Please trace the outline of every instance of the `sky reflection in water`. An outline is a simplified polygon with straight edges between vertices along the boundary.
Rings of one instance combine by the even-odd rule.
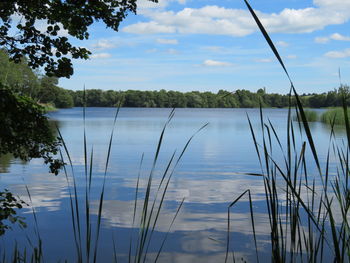
[[[209,126],[195,136],[178,167],[170,184],[149,255],[150,260],[155,257],[163,237],[181,200],[185,197],[185,203],[169,235],[161,258],[161,262],[214,262],[223,261],[226,247],[227,205],[247,189],[251,189],[256,219],[256,229],[261,257],[269,252],[268,238],[269,230],[265,204],[263,183],[260,177],[241,175],[248,172],[256,173],[260,172],[258,160],[250,133],[246,113],[250,116],[259,140],[259,111],[255,109],[176,109],[175,116],[166,131],[155,174],[154,191],[172,153],[176,150],[177,157],[191,135],[204,124],[209,122]],[[117,121],[108,172],[103,213],[103,225],[100,249],[100,260],[111,260],[112,252],[111,232],[116,236],[119,259],[126,260],[129,239],[132,232],[132,218],[136,183],[141,155],[145,155],[144,164],[141,170],[140,190],[144,193],[159,137],[171,109],[144,109],[122,108]],[[4,173],[0,174],[1,184],[28,201],[24,184],[28,185],[39,222],[39,229],[43,237],[48,261],[66,258],[71,259],[74,254],[72,239],[72,231],[67,183],[63,173],[56,177],[48,174],[48,168],[42,164],[42,160],[34,160],[26,165],[16,160],[11,160]],[[97,212],[99,193],[101,189],[109,139],[113,124],[114,108],[87,108],[86,128],[89,154],[93,146],[92,214],[96,216]],[[50,113],[50,118],[56,120],[70,152],[78,180],[78,191],[83,198],[84,190],[83,120],[81,107]],[[246,197],[232,209],[232,236],[236,257],[251,261],[255,260],[248,202]],[[264,114],[273,122],[282,142],[286,141],[286,125],[287,109],[265,109]],[[317,123],[311,125],[318,151],[324,159],[328,144],[319,142],[329,141],[329,130],[325,125]],[[14,236],[21,242],[26,242],[22,230],[14,229],[1,238],[0,245],[11,247]],[[31,209],[21,211],[30,225],[25,232],[31,235],[33,221]],[[276,149],[277,156],[281,156]]]

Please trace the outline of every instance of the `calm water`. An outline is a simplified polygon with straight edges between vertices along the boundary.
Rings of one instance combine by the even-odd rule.
[[[185,197],[185,202],[168,236],[160,258],[160,262],[223,262],[226,248],[227,205],[247,189],[251,189],[257,221],[255,226],[258,236],[259,256],[269,262],[269,225],[265,207],[263,185],[261,178],[241,174],[251,172],[260,172],[258,160],[249,129],[246,112],[250,117],[259,137],[259,111],[255,109],[177,109],[174,117],[166,130],[155,172],[154,186],[158,184],[161,176],[172,154],[176,150],[175,156],[179,155],[187,141],[201,126],[208,122],[208,126],[194,137],[177,168],[171,181],[159,219],[149,250],[149,261],[153,261],[180,202]],[[112,235],[114,235],[119,260],[124,263],[127,259],[130,236],[136,233],[132,226],[132,222],[135,191],[141,156],[145,154],[141,170],[140,199],[144,193],[160,134],[171,109],[156,109],[122,108],[117,120],[107,176],[101,235],[99,246],[99,262],[107,262],[113,260]],[[0,178],[1,188],[7,188],[29,202],[25,188],[26,184],[30,192],[44,246],[44,257],[49,262],[67,259],[71,260],[75,258],[67,182],[63,173],[55,177],[48,173],[48,168],[39,160],[33,160],[28,165],[8,157],[2,159]],[[96,219],[99,194],[101,190],[109,140],[113,124],[115,109],[109,108],[88,108],[86,112],[86,128],[89,160],[93,148],[92,212],[94,223]],[[78,183],[78,193],[82,199],[85,187],[84,168],[83,133],[84,127],[81,107],[50,113],[50,119],[57,121],[70,153]],[[232,246],[238,259],[254,261],[255,257],[249,210],[245,199],[233,208],[231,227]],[[0,247],[13,248],[14,236],[22,248],[27,244],[27,235],[35,240],[32,208],[22,209],[21,215],[25,217],[29,227],[25,231],[15,228],[0,239]],[[286,129],[287,109],[265,109],[264,114],[273,122],[282,142],[286,140]],[[321,123],[315,123],[311,125],[318,151],[324,158],[328,145],[329,129]]]

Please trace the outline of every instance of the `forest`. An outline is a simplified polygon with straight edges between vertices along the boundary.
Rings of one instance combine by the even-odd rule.
[[[269,107],[281,108],[289,106],[289,98],[288,94],[267,93],[265,88],[260,88],[256,92],[240,89],[232,91],[220,90],[216,93],[195,91],[188,92],[168,91],[164,89],[157,91],[125,90],[125,91],[93,89],[73,91],[62,88],[58,86],[59,79],[56,77],[51,77],[34,70],[29,67],[25,59],[20,63],[9,62],[8,55],[5,51],[0,50],[0,81],[11,88],[14,92],[30,97],[39,103],[45,105],[49,105],[56,108],[61,108],[80,107],[84,106],[84,100],[87,107],[114,107],[119,105],[122,107],[147,107],[172,108],[240,108]],[[300,98],[304,106],[312,108],[331,107],[337,107],[342,105],[342,96],[349,93],[349,86],[343,86],[325,93],[317,94],[301,94]]]

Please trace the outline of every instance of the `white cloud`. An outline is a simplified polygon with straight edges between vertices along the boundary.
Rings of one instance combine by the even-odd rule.
[[[140,22],[123,28],[123,31],[129,33],[142,34],[146,34],[165,33],[175,33],[176,30],[175,29],[173,26],[161,25],[160,24],[153,21],[149,22]]]
[[[329,42],[330,39],[327,37],[317,37],[313,40],[317,43],[323,44]]]
[[[89,57],[92,59],[106,59],[111,57],[112,55],[109,53],[95,53],[97,54],[93,54]]]
[[[231,9],[214,5],[198,8],[185,8],[177,12],[171,11],[164,11],[153,9],[142,14],[147,17],[152,21],[146,22],[138,23],[124,27],[122,31],[139,34],[160,33],[204,34],[214,34],[237,36],[245,36],[258,30],[248,10],[240,9]],[[286,8],[278,13],[264,13],[255,11],[269,32],[274,33],[307,33],[324,28],[325,26],[346,23],[350,18],[350,13],[346,7],[350,5],[350,0],[341,1],[315,0],[314,3],[317,7],[310,7],[302,9],[294,9]]]
[[[214,66],[214,67],[219,66],[223,66],[225,67],[234,65],[232,63],[220,61],[212,60],[207,59],[209,60],[205,60],[202,65],[207,66]]]
[[[340,51],[331,51],[326,53],[325,56],[331,58],[343,58],[350,57],[350,48]]]
[[[251,18],[247,19],[248,15],[247,11],[239,10],[227,9],[216,6],[207,6],[199,9],[185,8],[179,12],[167,11],[162,12],[156,11],[147,13],[146,16],[150,17],[153,21],[134,24],[123,28],[123,31],[140,34],[159,33],[175,33],[175,32],[187,34],[188,33],[210,34],[233,35],[243,36],[255,32],[254,23]],[[227,19],[232,17],[233,21]]]
[[[160,44],[175,45],[179,44],[178,43],[178,40],[176,39],[163,39],[160,38],[156,39],[156,42]]]
[[[315,0],[313,1],[315,5],[324,7],[329,8],[336,9],[350,7],[350,1],[348,0]]]
[[[166,6],[168,2],[159,0],[158,3],[152,2],[148,0],[139,0],[135,3],[137,3],[137,8],[139,9],[156,8],[161,8]]]
[[[98,50],[101,50],[115,48],[116,46],[116,44],[110,41],[105,39],[100,39],[102,40],[98,40],[94,45],[93,43],[92,47]]]
[[[261,59],[256,59],[256,62],[267,63],[271,63],[272,61],[273,60],[268,58],[265,58]]]
[[[350,37],[344,36],[338,33],[335,33],[331,35],[330,38],[334,40],[343,41],[350,41]]]
[[[157,3],[149,1],[150,0],[137,0],[137,6],[138,10],[143,9],[158,8],[163,8],[169,5],[170,2],[177,2],[180,4],[185,4],[186,2],[186,0],[158,0],[158,2]]]
[[[283,41],[278,41],[276,44],[281,47],[288,47],[289,45],[287,42]]]
[[[343,41],[350,41],[350,37],[342,35],[338,33],[335,33],[327,37],[316,37],[315,40],[316,43],[326,43],[330,41],[330,40]]]
[[[295,59],[298,57],[296,55],[292,54],[288,55],[287,54],[286,58],[291,59]]]

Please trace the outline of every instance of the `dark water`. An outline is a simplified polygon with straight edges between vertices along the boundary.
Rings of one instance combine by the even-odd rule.
[[[263,183],[261,178],[241,174],[261,172],[249,127],[246,113],[250,116],[259,140],[259,109],[176,109],[174,117],[165,132],[154,174],[154,186],[152,190],[152,197],[170,158],[176,149],[175,158],[180,154],[188,139],[202,126],[208,122],[208,126],[194,137],[177,167],[170,183],[154,234],[149,247],[147,261],[153,261],[178,207],[184,197],[185,201],[167,237],[159,261],[164,262],[224,262],[226,248],[227,210],[228,204],[247,189],[251,189],[256,219],[255,225],[258,237],[259,257],[269,263],[269,223],[265,208]],[[100,236],[98,261],[107,262],[112,260],[113,252],[112,234],[115,239],[117,255],[121,262],[127,261],[130,238],[136,239],[136,233],[132,223],[136,184],[141,156],[144,154],[140,183],[140,201],[143,196],[161,132],[171,110],[167,109],[146,109],[122,108],[117,119],[106,180],[105,199],[102,215],[102,227]],[[54,176],[48,173],[48,168],[39,160],[32,160],[28,165],[7,156],[0,163],[0,180],[1,188],[7,188],[33,205],[38,222],[39,232],[43,241],[44,257],[49,263],[64,259],[75,260],[69,192],[64,173]],[[86,128],[89,164],[92,148],[93,152],[91,203],[92,222],[94,236],[98,202],[103,180],[109,140],[113,124],[115,109],[109,108],[87,108],[85,130]],[[74,173],[77,179],[79,197],[83,207],[85,189],[83,136],[84,126],[81,107],[51,113],[49,118],[56,120],[67,145],[74,167]],[[231,239],[236,258],[240,260],[255,261],[255,255],[249,209],[246,197],[232,209],[231,222]],[[27,236],[35,242],[34,224],[32,208],[22,209],[21,215],[25,217],[29,227],[24,230],[15,228],[0,239],[0,246],[10,252],[15,238],[20,247],[28,246]],[[266,109],[263,114],[270,119],[283,144],[286,140],[287,109]],[[324,158],[328,146],[329,128],[321,123],[313,123],[311,127],[320,156]],[[25,185],[27,185],[31,195],[31,203],[26,192]]]

